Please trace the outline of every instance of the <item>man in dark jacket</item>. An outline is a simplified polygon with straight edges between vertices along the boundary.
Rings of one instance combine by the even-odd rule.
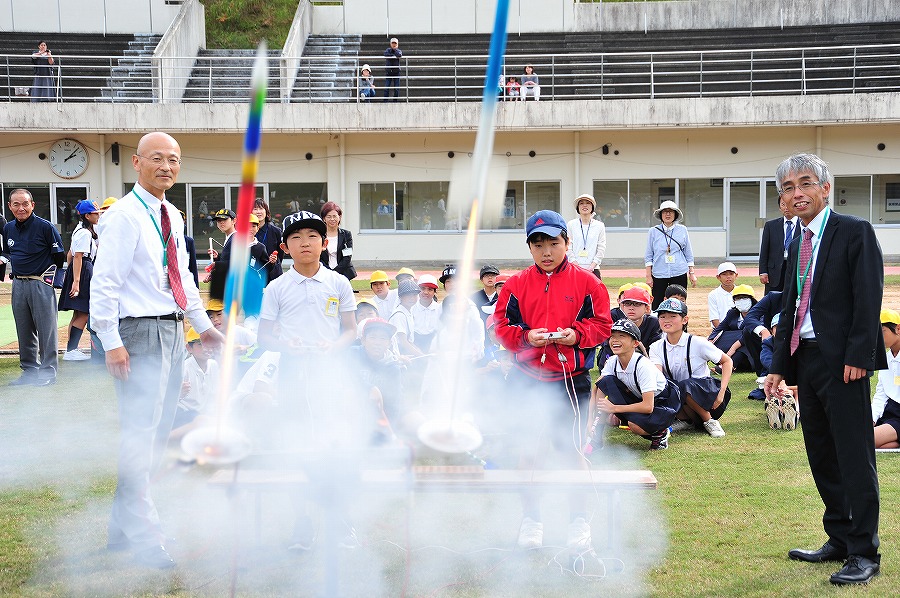
[[[391,89],[393,86],[393,96],[395,103],[399,97],[400,77],[400,60],[403,56],[402,52],[399,48],[399,42],[397,38],[391,38],[390,45],[384,52],[386,73],[384,98],[387,100],[391,93]]]

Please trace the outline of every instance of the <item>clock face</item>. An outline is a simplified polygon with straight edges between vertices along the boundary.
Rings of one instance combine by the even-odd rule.
[[[62,178],[71,179],[79,177],[86,171],[88,163],[88,154],[84,145],[77,141],[70,139],[63,139],[56,142],[51,146],[48,159],[50,168],[53,173]]]

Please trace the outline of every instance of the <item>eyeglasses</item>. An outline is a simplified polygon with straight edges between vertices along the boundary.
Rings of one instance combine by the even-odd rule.
[[[170,167],[174,168],[182,164],[182,159],[178,158],[171,158],[165,159],[160,156],[152,156],[148,157],[137,154],[134,154],[141,158],[148,160],[156,166],[160,166],[166,161]]]
[[[790,185],[782,187],[779,191],[779,195],[793,195],[798,188],[802,193],[806,193],[815,186],[822,184],[818,181],[813,182],[811,181],[806,181],[796,186]]]

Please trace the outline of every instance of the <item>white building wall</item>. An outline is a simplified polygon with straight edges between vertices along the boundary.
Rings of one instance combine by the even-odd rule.
[[[900,123],[880,125],[761,127],[728,127],[656,130],[567,131],[546,130],[497,132],[494,161],[501,191],[506,180],[559,181],[561,211],[567,219],[575,216],[572,201],[581,192],[590,192],[594,180],[610,179],[772,177],[777,163],[794,151],[816,151],[829,163],[835,176],[900,173]],[[268,130],[263,136],[259,182],[328,182],[329,197],[345,210],[344,225],[354,233],[358,262],[391,261],[441,262],[459,255],[463,241],[461,233],[441,231],[360,231],[359,186],[361,182],[451,181],[450,201],[468,201],[468,184],[455,182],[456,171],[468,168],[474,132],[434,132],[398,133],[354,131],[341,135]],[[141,133],[135,131],[103,134],[59,130],[30,133],[6,131],[0,155],[0,183],[62,183],[37,156],[59,138],[72,137],[86,144],[92,152],[87,173],[73,182],[90,184],[91,198],[100,202],[107,195],[120,195],[123,184],[132,184],[136,176],[129,161]],[[177,131],[166,127],[147,126],[172,131],[181,144],[185,162],[178,182],[189,184],[239,184],[243,134]],[[517,260],[528,258],[521,230],[483,233],[478,244],[478,259]],[[646,230],[609,230],[608,259],[635,265],[642,261]],[[726,228],[722,226],[691,230],[691,239],[698,259],[714,263],[727,252]],[[874,222],[885,254],[900,259],[900,226],[881,226]],[[121,145],[121,165],[112,165],[107,148],[115,141]],[[605,156],[599,149],[609,142],[611,152]],[[105,161],[105,181],[102,177],[101,160]],[[878,142],[887,145],[883,151],[877,149]]]

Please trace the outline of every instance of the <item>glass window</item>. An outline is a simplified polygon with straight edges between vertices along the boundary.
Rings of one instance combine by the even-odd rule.
[[[839,213],[855,215],[866,220],[870,220],[871,186],[871,176],[843,176],[835,178],[831,198],[831,206]]]
[[[46,184],[9,183],[3,186],[4,206],[4,214],[9,222],[15,219],[9,212],[8,206],[10,194],[17,189],[26,189],[31,193],[35,203],[34,214],[49,221],[51,220],[50,209],[50,186]]]
[[[873,194],[874,209],[873,211],[874,217],[873,224],[900,224],[900,175],[896,174],[890,174],[888,175],[877,175],[874,177]]]
[[[449,183],[442,181],[435,182],[414,182],[396,183],[395,202],[395,217],[397,230],[444,230],[446,225],[446,201]]]
[[[604,222],[606,227],[628,227],[628,180],[624,181],[593,181],[593,194],[597,203],[596,215]]]
[[[322,206],[328,201],[327,190],[327,183],[321,182],[312,182],[308,183],[268,183],[268,201],[272,222],[279,226],[284,216],[302,210],[307,210],[319,214]]]
[[[383,183],[360,183],[360,229],[365,230],[395,230],[394,220],[395,204],[395,185],[391,182]]]
[[[722,179],[679,179],[679,191],[680,197],[679,206],[684,214],[684,224],[689,227],[723,227],[723,208],[724,204]]]
[[[648,179],[644,180],[630,180],[630,199],[629,203],[630,213],[629,223],[631,228],[650,228],[660,221],[653,217],[653,212],[663,201],[670,200],[675,201],[675,179]]]

